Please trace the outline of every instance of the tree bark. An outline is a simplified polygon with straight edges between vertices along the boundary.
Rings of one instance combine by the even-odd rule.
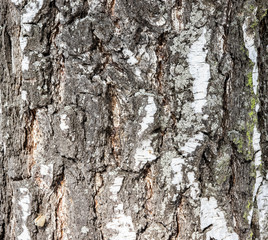
[[[194,239],[221,240],[268,239],[268,151],[267,120],[268,30],[267,1],[213,0],[142,0],[0,0],[0,76],[1,116],[0,149],[0,239],[37,240],[41,239],[152,240],[185,240]]]

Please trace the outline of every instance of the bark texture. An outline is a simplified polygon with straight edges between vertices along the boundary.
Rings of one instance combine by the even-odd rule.
[[[267,86],[268,64],[268,4],[266,0],[154,0],[0,0],[0,93],[1,99],[0,159],[0,239],[37,240],[45,239],[144,240],[187,240],[191,239],[222,240],[268,239],[268,148],[267,143],[268,115]]]

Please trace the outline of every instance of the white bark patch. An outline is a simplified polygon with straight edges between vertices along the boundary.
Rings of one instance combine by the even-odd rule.
[[[68,115],[64,114],[62,116],[61,114],[61,118],[60,116],[61,120],[60,127],[62,131],[68,130],[69,128],[69,126],[67,124],[67,116]]]
[[[206,62],[207,50],[204,49],[206,44],[206,40],[205,36],[206,32],[206,28],[203,28],[203,32],[196,42],[193,43],[191,47],[189,52],[187,62],[188,60],[189,68],[190,72],[194,79],[193,86],[194,102],[192,103],[192,107],[193,107],[196,113],[202,113],[202,109],[203,107],[206,103],[206,99],[208,82],[210,78],[210,66]]]
[[[22,63],[21,62],[21,67],[22,71],[28,71],[29,69],[29,65],[30,61],[28,57],[27,56],[23,56]]]
[[[253,132],[253,147],[255,155],[255,163],[256,169],[259,165],[260,167],[261,161],[261,156],[260,139],[260,134],[256,126],[255,125]]]
[[[87,234],[89,232],[89,228],[85,226],[84,225],[81,229],[81,231],[83,234]]]
[[[254,187],[253,194],[252,202],[255,202],[255,199],[259,189],[263,180],[263,178],[261,172],[260,173],[259,167],[261,164],[261,154],[262,156],[260,145],[260,134],[255,125],[253,132],[253,147],[255,155],[254,160],[256,175],[256,179]],[[248,218],[249,225],[251,223],[253,214],[253,206],[250,210]],[[259,210],[260,212],[260,209]]]
[[[166,20],[162,15],[158,20],[152,23],[154,25],[159,26],[163,26],[166,22]]]
[[[27,100],[27,91],[22,90],[21,93],[21,99],[25,101]]]
[[[24,1],[22,0],[12,0],[10,1],[16,5],[18,5],[22,3]]]
[[[127,49],[125,49],[124,48],[123,53],[126,58],[128,58],[127,63],[130,65],[134,65],[138,63],[138,61],[134,55],[135,54],[131,51]]]
[[[106,227],[115,231],[111,234],[108,239],[113,240],[120,240],[125,239],[134,240],[136,239],[136,235],[133,224],[131,216],[127,216],[124,212],[123,203],[121,202],[114,207],[114,218],[113,216],[112,222],[107,223]],[[113,184],[110,188],[111,195],[110,198],[117,203],[118,197],[117,195],[120,190],[123,182],[124,177],[116,177]]]
[[[47,165],[41,164],[40,166],[40,170],[41,178],[39,180],[40,185],[39,183],[39,185],[41,189],[49,189],[50,185],[52,184],[53,176],[53,164],[49,164]]]
[[[32,0],[24,7],[23,12],[21,16],[21,30],[19,40],[20,40],[20,44],[22,61],[22,71],[28,71],[29,69],[29,61],[30,63],[28,56],[25,56],[23,52],[24,52],[24,50],[27,45],[28,38],[23,35],[28,35],[31,29],[31,24],[38,13],[41,9],[43,5],[43,0]],[[12,1],[16,4],[19,4],[23,1],[19,0]]]
[[[205,116],[204,114],[202,118],[205,120],[207,120],[209,117],[209,115],[205,114]]]
[[[146,139],[141,142],[141,146],[137,148],[134,156],[135,162],[135,170],[139,170],[141,168],[148,162],[150,162],[156,159],[156,155],[154,154],[154,150],[151,145],[152,140],[150,139]],[[145,117],[143,118],[141,123],[140,124],[141,128],[138,134],[139,137],[148,129],[149,125],[154,123],[154,116],[157,110],[156,104],[155,104],[153,96],[148,96],[148,103],[144,109],[146,113]]]
[[[142,143],[141,147],[137,148],[136,151],[134,158],[135,160],[135,169],[137,170],[141,168],[148,162],[150,162],[156,159],[156,154],[155,156],[154,151],[152,147],[151,146],[151,140],[143,140]]]
[[[22,226],[23,232],[18,236],[18,240],[29,240],[31,239],[29,231],[26,225],[28,216],[29,216],[31,211],[30,210],[30,194],[28,189],[26,188],[20,188],[20,193],[23,195],[18,203],[21,208],[22,215],[21,220],[22,218]]]
[[[262,174],[261,174],[260,170],[256,170],[256,178],[254,186],[253,194],[252,198],[252,202],[255,202],[256,197],[263,180]],[[253,215],[253,207],[252,205],[247,218],[249,224],[251,224]],[[257,167],[255,164],[255,168],[257,169]],[[259,211],[260,213],[260,209],[258,209]],[[258,202],[258,197],[257,200]]]
[[[253,63],[254,64],[252,76],[253,86],[254,93],[257,94],[258,82],[258,73],[257,56],[257,50],[254,43],[254,35],[250,35],[246,32],[249,27],[246,20],[246,22],[243,25],[243,33],[245,45],[249,53],[249,57],[250,59]]]
[[[184,174],[183,167],[186,163],[184,158],[173,158],[171,161],[171,167],[173,174],[172,184],[176,185],[176,187],[178,191],[183,187],[184,187],[186,183],[184,182],[183,177]],[[183,156],[187,157],[186,156],[193,153],[200,144],[201,146],[201,141],[203,141],[203,133],[198,133],[193,137],[188,140],[183,147],[179,149],[183,151]],[[193,172],[188,172],[187,177],[188,177],[189,185],[188,185],[191,189],[191,198],[196,199],[200,191],[198,182],[195,181],[195,173]]]
[[[20,43],[20,47],[22,54],[27,44],[27,38],[26,37],[20,36],[19,39]]]
[[[190,154],[194,152],[199,145],[201,145],[201,141],[203,141],[203,133],[199,133],[194,136],[194,137],[189,139],[181,149],[184,153],[182,154],[185,156],[187,156],[187,154]]]
[[[31,0],[24,8],[25,12],[22,16],[21,21],[23,23],[32,23],[33,20],[37,14],[41,9],[43,5],[43,0],[34,0],[36,1]]]
[[[268,216],[268,181],[264,181],[262,185],[259,189],[259,192],[257,198],[257,202],[259,213],[259,218],[260,236],[260,240],[264,240],[268,239],[268,220],[267,222]]]
[[[110,188],[111,195],[110,198],[111,199],[114,201],[118,200],[117,199],[117,194],[120,190],[124,179],[124,177],[117,177],[116,179],[115,177],[114,183]]]
[[[41,163],[40,170],[41,175],[46,176],[52,176],[53,170],[53,164],[46,165],[42,164]]]
[[[260,139],[260,134],[256,126],[255,125],[253,132],[253,147],[255,154],[256,152],[255,157],[255,165],[259,166],[261,163],[261,156]]]
[[[239,239],[238,235],[234,232],[230,232],[228,228],[227,229],[227,224],[224,216],[224,212],[219,209],[217,204],[217,200],[213,197],[208,198],[201,198],[201,209],[200,218],[201,226],[201,230],[203,230],[211,225],[211,226],[206,233],[206,240],[214,239],[217,240],[239,240]]]
[[[192,199],[197,199],[200,192],[199,185],[197,181],[196,180],[195,173],[193,172],[189,172],[188,171],[187,176],[189,182],[188,187],[190,187],[190,195]]]
[[[144,132],[149,126],[151,124],[154,122],[154,116],[157,110],[157,108],[155,104],[154,99],[152,96],[148,96],[148,106],[147,104],[144,110],[146,111],[146,116],[145,116],[140,124],[141,126],[141,128],[138,134],[140,137]]]
[[[172,183],[174,186],[175,184],[178,191],[181,189],[181,185],[183,181],[183,173],[182,168],[185,163],[184,159],[180,158],[173,158],[171,162],[171,167],[174,175],[172,181]]]
[[[126,216],[124,213],[123,207],[123,203],[119,204],[114,208],[115,217],[114,217],[112,222],[108,223],[106,226],[107,228],[112,229],[117,233],[115,234],[108,239],[112,240],[124,240],[122,239],[135,240],[136,238],[136,233],[135,233],[133,224],[131,216]]]
[[[135,72],[134,73],[137,77],[141,78],[141,70],[139,68],[135,68]]]

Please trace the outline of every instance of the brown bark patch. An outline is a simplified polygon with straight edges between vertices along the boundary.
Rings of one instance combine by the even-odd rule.
[[[149,168],[147,174],[145,178],[146,182],[146,202],[145,207],[148,213],[151,215],[153,214],[153,205],[152,201],[153,195],[153,180],[152,173],[150,169]]]
[[[28,156],[28,174],[31,175],[31,171],[32,167],[36,164],[35,154],[37,149],[37,147],[41,140],[41,133],[38,122],[36,118],[36,111],[33,110],[32,112],[31,110],[30,123],[26,129],[26,140],[24,145],[24,149],[25,149]]]
[[[58,206],[56,212],[57,215],[56,222],[57,239],[60,240],[64,239],[68,239],[67,231],[68,221],[68,214],[66,199],[66,181],[64,180],[63,179],[60,183],[60,184],[57,191],[57,198]]]

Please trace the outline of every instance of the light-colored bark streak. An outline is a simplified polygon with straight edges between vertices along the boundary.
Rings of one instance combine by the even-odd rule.
[[[206,99],[208,82],[210,78],[210,67],[208,63],[206,63],[206,60],[207,50],[205,50],[206,44],[206,33],[207,31],[205,27],[204,27],[201,35],[196,42],[193,43],[191,47],[189,52],[187,62],[188,60],[189,68],[190,72],[194,79],[193,86],[194,101],[192,105],[196,113],[202,113],[202,109],[206,103]]]
[[[124,179],[123,177],[118,177],[116,178],[115,179],[113,184],[110,188],[111,195],[110,198],[111,199],[114,201],[118,200],[117,199],[117,194],[120,190]]]
[[[199,133],[197,134],[193,137],[189,139],[181,149],[183,151],[183,155],[186,156],[188,155],[186,154],[190,154],[194,152],[199,145],[200,147],[202,140],[203,142],[203,134],[201,133]]]
[[[138,134],[140,137],[149,126],[150,124],[154,123],[154,116],[157,110],[157,108],[154,101],[154,97],[152,96],[148,96],[148,103],[145,108],[144,111],[145,109],[146,114],[141,123],[140,122],[141,127],[140,132],[139,130]]]
[[[120,106],[118,101],[116,97],[117,96],[112,96],[112,106],[113,120],[112,118],[113,122],[113,126],[116,128],[120,127]]]
[[[256,178],[253,193],[252,202],[255,202],[255,199],[258,193],[258,192],[263,180],[263,177],[259,168],[262,163],[261,162],[261,154],[262,156],[260,145],[260,134],[255,125],[253,132],[253,148],[255,153],[254,160],[256,174]],[[250,210],[248,218],[249,225],[251,223],[253,214],[253,206]],[[259,209],[259,211],[265,211],[265,209]],[[268,214],[268,212],[266,209],[266,213]],[[260,221],[262,221],[261,217],[260,217]],[[257,200],[258,202],[258,197]],[[262,214],[259,215],[261,216]],[[262,228],[261,226],[260,228]],[[268,204],[268,201],[267,202]],[[263,227],[263,224],[262,225]]]
[[[31,205],[30,194],[28,188],[23,187],[25,188],[20,188],[19,190],[21,194],[21,198],[18,203],[18,204],[21,208],[21,213],[22,226],[21,226],[23,230],[21,234],[18,236],[17,237],[18,240],[29,240],[31,239],[29,231],[26,224],[27,224],[27,219],[31,212]]]
[[[194,152],[198,146],[200,146],[203,140],[203,135],[202,133],[198,133],[193,137],[188,140],[184,145],[184,146],[180,148],[185,158],[177,157],[179,158],[173,158],[171,161],[171,168],[174,175],[172,180],[172,184],[176,185],[176,187],[178,191],[183,187],[185,186],[185,182],[183,180],[184,173],[183,170],[183,166],[187,166],[187,160],[190,160],[194,158],[190,155],[194,153]],[[198,188],[198,184],[195,180],[195,176],[194,172],[188,172],[188,178],[189,184],[191,187],[191,195],[194,199],[195,197],[197,192],[199,192]]]
[[[133,52],[128,49],[124,49],[123,52],[124,56],[128,59],[127,62],[129,65],[134,65],[138,63],[138,61]]]
[[[28,71],[29,69],[29,64],[30,62],[28,57],[27,56],[23,56],[22,62],[21,65],[21,70],[24,71]]]
[[[258,193],[257,198],[257,202],[259,214],[259,218],[260,234],[260,240],[264,240],[268,239],[268,221],[267,223],[268,215],[268,181],[266,180],[264,181],[263,181]]]
[[[22,23],[28,24],[26,23],[32,23],[33,20],[41,8],[42,8],[43,4],[43,0],[32,0],[25,6],[24,10],[24,14],[23,14],[21,19]]]
[[[257,94],[258,84],[258,73],[257,56],[257,52],[254,41],[255,35],[253,34],[248,34],[248,32],[247,32],[249,28],[248,24],[245,22],[243,25],[243,31],[245,46],[247,48],[249,55],[249,57],[253,64],[254,64],[253,69],[252,75],[253,85],[254,94]]]
[[[234,232],[227,228],[227,224],[225,219],[224,212],[220,210],[218,206],[217,201],[214,197],[210,197],[209,199],[207,198],[201,198],[201,210],[200,214],[201,230],[203,230],[208,227],[211,226],[207,231],[206,234],[206,240],[214,239],[217,240],[239,240],[239,239],[238,235]]]
[[[67,123],[67,115],[66,114],[62,114],[60,118],[61,120],[60,127],[62,131],[68,130],[69,128],[68,124]]]
[[[188,172],[187,175],[188,183],[187,187],[190,187],[190,195],[193,200],[197,199],[200,193],[199,181],[198,183],[197,178],[197,176],[196,178],[195,172],[191,171],[192,172]]]
[[[135,169],[141,168],[148,162],[150,162],[156,159],[156,154],[155,156],[154,151],[151,145],[151,140],[147,139],[149,140],[146,140],[142,141],[141,147],[137,148],[136,151],[134,158],[135,158]]]
[[[253,138],[254,160],[256,174],[256,178],[253,192],[252,201],[254,203],[256,199],[259,213],[259,217],[260,235],[261,239],[267,239],[268,234],[266,234],[267,230],[267,226],[266,221],[268,215],[268,211],[266,206],[268,206],[268,199],[267,188],[265,183],[261,186],[263,182],[263,177],[259,168],[262,163],[261,160],[262,154],[260,144],[260,138],[261,136],[258,130],[258,123],[254,126],[253,133]],[[253,63],[252,80],[254,96],[257,100],[258,98],[258,80],[259,76],[258,67],[257,56],[258,58],[257,48],[255,45],[255,37],[256,39],[255,33],[248,33],[253,30],[250,27],[250,19],[251,18],[247,17],[242,27],[245,46],[247,48],[250,60]],[[253,207],[249,210],[248,221],[250,225],[252,220],[253,214]],[[259,111],[259,107],[258,99],[255,107],[255,114]],[[257,8],[253,12],[255,16]]]
[[[124,178],[125,177],[116,177],[113,184],[110,188],[111,195],[110,198],[113,201],[114,205],[113,209],[114,211],[114,215],[111,222],[107,223],[106,226],[107,229],[111,229],[109,236],[105,237],[105,239],[114,240],[119,240],[124,239],[135,240],[136,238],[136,233],[134,229],[134,227],[131,216],[126,215],[125,216],[123,203],[119,200],[117,195],[121,188]]]
[[[41,183],[40,185],[41,189],[49,189],[50,186],[52,182],[53,176],[53,164],[47,164],[49,165],[41,164],[40,165],[40,171],[41,179],[40,177]]]
[[[36,119],[34,119],[28,137],[28,145],[27,147],[29,152],[28,159],[28,171],[31,176],[34,174],[35,180],[40,189],[44,190],[48,190],[52,182],[53,176],[53,164],[45,164],[44,161],[44,141],[42,133],[42,129],[40,127],[40,123],[38,122],[38,118],[41,118],[42,114],[38,110],[36,113]]]
[[[135,162],[135,170],[137,170],[141,168],[148,162],[150,162],[156,159],[156,156],[152,147],[151,144],[152,141],[150,135],[149,137],[141,142],[141,146],[137,148],[134,156]],[[157,111],[157,109],[156,105],[154,101],[154,97],[152,96],[148,96],[148,103],[144,109],[146,113],[145,117],[143,118],[141,123],[140,124],[141,128],[138,134],[139,137],[143,137],[142,136],[151,124],[153,124],[155,120],[155,115]]]
[[[71,236],[69,236],[70,231],[68,227],[68,211],[69,205],[67,204],[66,187],[66,181],[64,180],[62,181],[61,181],[60,185],[57,191],[57,200],[58,204],[57,213],[57,220],[56,218],[57,224],[57,239],[62,240],[67,240],[71,239]]]
[[[12,0],[10,1],[16,5],[18,5],[22,3],[24,1],[22,0]]]
[[[112,240],[119,240],[124,239],[135,240],[136,238],[136,234],[134,230],[134,226],[133,225],[131,216],[126,216],[124,213],[123,203],[119,203],[114,209],[114,213],[115,215],[112,221],[107,224],[106,227],[113,230],[118,233],[111,235],[113,236],[108,239]]]
[[[22,100],[27,101],[27,91],[22,90],[21,92],[21,96]]]
[[[42,0],[31,0],[25,7],[23,10],[23,14],[21,16],[21,31],[19,41],[20,41],[21,55],[22,59],[21,66],[21,70],[24,71],[28,71],[30,62],[29,56],[25,56],[24,49],[25,49],[27,45],[28,39],[27,35],[29,35],[32,27],[31,26],[35,17],[41,9],[43,5],[44,1]],[[21,4],[21,1],[12,1],[15,5]]]
[[[181,189],[181,185],[183,181],[183,173],[182,169],[184,164],[185,164],[185,160],[181,158],[173,158],[171,161],[171,168],[174,175],[172,181],[172,183],[174,186],[175,184],[178,191]]]
[[[59,83],[58,88],[59,98],[59,102],[62,103],[64,101],[65,97],[65,86],[67,79],[67,74],[64,61],[61,58],[59,73],[58,72]],[[62,29],[62,25],[60,28],[60,32]]]
[[[184,6],[184,0],[182,0],[182,6],[177,6],[172,9],[172,20],[174,29],[178,32],[183,30],[184,26],[183,20]]]

